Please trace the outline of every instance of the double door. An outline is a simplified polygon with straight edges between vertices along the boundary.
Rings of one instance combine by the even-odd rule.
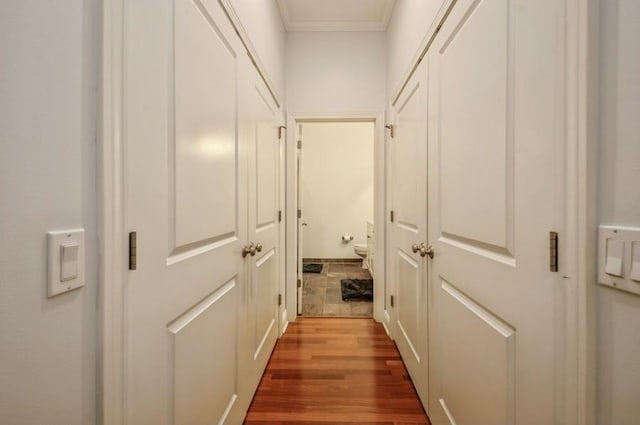
[[[280,149],[278,108],[250,61],[218,1],[177,0],[161,2],[153,0],[131,0],[125,9],[124,130],[126,169],[126,226],[136,234],[136,269],[129,272],[125,290],[125,421],[129,424],[159,424],[240,423],[278,336],[280,261],[280,225],[277,212],[280,207]]]
[[[565,33],[556,25],[565,14],[564,2],[545,0],[534,3],[517,0],[484,1],[460,0],[455,3],[426,54],[392,108],[395,136],[387,141],[390,158],[389,207],[394,216],[390,225],[389,283],[394,305],[387,301],[393,322],[392,332],[417,391],[434,424],[511,424],[564,423],[569,408],[567,388],[571,365],[567,358],[568,307],[572,298],[569,273],[552,258],[551,238],[565,236],[564,173],[565,80]]]

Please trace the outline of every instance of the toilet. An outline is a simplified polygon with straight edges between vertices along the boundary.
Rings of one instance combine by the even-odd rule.
[[[353,246],[354,248],[354,252],[362,258],[362,266],[363,270],[368,268],[366,258],[367,260],[367,244],[355,244]]]

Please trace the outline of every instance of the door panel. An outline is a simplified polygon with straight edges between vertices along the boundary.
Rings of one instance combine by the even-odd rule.
[[[219,208],[220,205],[234,205],[237,196],[235,180],[237,175],[235,151],[236,101],[236,53],[213,20],[209,19],[206,10],[201,10],[195,2],[175,1],[175,50],[174,71],[175,75],[173,91],[174,102],[173,121],[168,123],[175,126],[175,148],[175,171],[170,182],[176,188],[172,205],[175,211],[175,245],[171,247],[175,253],[211,242],[232,234],[235,227],[235,211],[231,208]],[[218,182],[229,182],[222,186]]]
[[[428,378],[427,359],[427,306],[425,272],[426,260],[411,247],[426,242],[426,143],[427,131],[426,127],[427,99],[426,68],[423,64],[417,69],[394,106],[392,111],[395,118],[394,137],[389,143],[389,152],[391,159],[389,194],[394,217],[391,227],[391,247],[390,274],[395,293],[392,311],[393,330],[394,338],[418,393],[425,405],[427,401]]]
[[[250,344],[247,356],[243,356],[242,367],[247,369],[249,390],[251,394],[255,391],[278,336],[278,311],[279,273],[278,269],[280,253],[279,237],[280,231],[277,215],[279,193],[278,180],[280,144],[278,110],[270,95],[266,86],[254,68],[250,67],[246,70],[244,88],[242,96],[244,110],[242,119],[243,137],[247,139],[249,184],[249,241],[262,247],[248,258],[250,282],[247,295],[248,302],[247,327]]]
[[[411,363],[411,368],[418,367],[421,360],[419,351],[420,349],[420,332],[422,329],[419,322],[420,303],[421,271],[418,263],[405,252],[401,251],[397,254],[398,266],[398,281],[397,324],[400,334],[401,343],[406,344],[409,352],[411,353],[409,357],[405,359],[405,363]]]
[[[441,318],[442,344],[439,348],[445,361],[442,365],[442,400],[448,411],[456,413],[455,419],[456,423],[475,424],[508,424],[513,415],[515,357],[515,330],[489,311],[459,291],[449,282],[441,280],[439,284],[441,293]],[[470,355],[483,352],[483,356]],[[490,392],[487,387],[487,383],[491,383]],[[493,360],[489,362],[485,361],[486,357]],[[458,405],[462,402],[469,404]]]
[[[557,274],[549,271],[549,231],[563,232],[563,207],[557,201],[564,184],[558,165],[562,156],[562,69],[562,33],[552,29],[564,12],[562,2],[544,0],[535,4],[517,0],[483,1],[461,0],[455,5],[427,55],[429,70],[429,240],[436,251],[429,270],[430,294],[430,347],[439,347],[429,352],[431,385],[430,412],[434,424],[514,424],[563,423],[562,370],[564,362],[563,329],[563,286]]]
[[[169,326],[169,332],[173,335],[172,342],[173,347],[175,391],[174,399],[175,407],[175,423],[183,424],[192,423],[224,423],[228,413],[234,406],[237,397],[235,369],[236,361],[237,319],[233,319],[223,327],[220,323],[229,322],[223,313],[237,305],[237,281],[229,282],[180,317]],[[218,341],[229,341],[222,349]]]
[[[507,221],[513,211],[513,192],[508,183],[513,178],[513,125],[508,106],[513,95],[509,73],[512,68],[509,63],[513,57],[508,48],[508,2],[504,0],[477,2],[449,36],[438,51],[440,71],[439,90],[441,138],[447,142],[441,144],[440,158],[441,164],[440,185],[448,189],[441,191],[440,212],[442,231],[446,236],[476,248],[511,256],[509,249],[513,241],[513,224]],[[471,68],[474,74],[491,77],[480,85],[477,79],[468,77]]]
[[[277,335],[277,296],[279,265],[278,172],[277,108],[253,67],[218,1],[178,0],[168,1],[130,0],[125,9],[125,108],[126,206],[127,228],[137,232],[137,269],[129,272],[126,290],[125,413],[126,423],[163,425],[213,423],[240,424]],[[261,251],[243,258],[242,249],[250,240],[263,243]]]

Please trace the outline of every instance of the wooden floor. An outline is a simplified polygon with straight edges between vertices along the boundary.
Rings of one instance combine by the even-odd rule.
[[[361,425],[430,424],[393,342],[388,338],[382,326],[371,319],[345,318],[297,318],[277,344],[247,415],[245,425],[268,424],[357,424]]]

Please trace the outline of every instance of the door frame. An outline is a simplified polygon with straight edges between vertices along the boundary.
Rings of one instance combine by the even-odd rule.
[[[298,196],[297,191],[297,164],[296,157],[297,141],[296,137],[298,124],[306,122],[350,122],[365,121],[374,123],[374,225],[376,253],[376,264],[374,274],[374,294],[384,294],[386,253],[385,236],[385,176],[386,172],[384,139],[385,135],[385,129],[384,112],[367,112],[363,113],[287,113],[287,117],[286,178],[286,237],[287,241],[286,250],[286,282],[287,288],[286,307],[289,322],[295,321],[297,317],[297,242],[298,238],[297,215]],[[374,320],[384,323],[383,317],[384,299],[374,296]]]

